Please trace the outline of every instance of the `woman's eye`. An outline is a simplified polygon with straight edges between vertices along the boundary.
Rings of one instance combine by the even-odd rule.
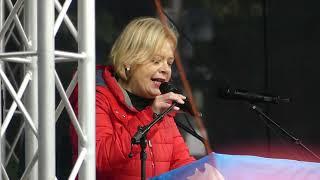
[[[156,59],[154,60],[153,61],[154,64],[159,64],[160,62],[161,61]]]
[[[171,66],[173,65],[174,61],[175,60],[170,61],[172,60],[168,61],[168,65]]]
[[[161,62],[161,58],[159,57],[154,58],[152,61],[154,64],[159,64]]]

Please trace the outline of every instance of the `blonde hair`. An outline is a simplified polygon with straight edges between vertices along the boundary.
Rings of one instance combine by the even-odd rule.
[[[128,73],[126,73],[125,67],[130,67],[130,71],[134,71],[134,69],[137,65],[142,64],[148,60],[151,60],[155,54],[163,45],[166,40],[170,40],[173,44],[173,47],[176,48],[177,44],[177,40],[178,34],[172,25],[168,26],[162,24],[160,20],[155,18],[149,17],[143,17],[132,20],[125,28],[115,42],[110,53],[110,57],[116,73],[120,78],[124,80],[128,80]]]

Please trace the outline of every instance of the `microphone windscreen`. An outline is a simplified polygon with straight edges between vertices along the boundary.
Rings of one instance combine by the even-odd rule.
[[[172,84],[168,82],[165,82],[161,83],[161,84],[159,88],[161,93],[164,94],[169,92],[173,92],[179,94],[183,93],[182,92]]]

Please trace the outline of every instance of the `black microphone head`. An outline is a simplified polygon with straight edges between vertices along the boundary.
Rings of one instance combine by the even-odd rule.
[[[162,94],[164,94],[170,92],[176,93],[178,94],[182,94],[182,91],[174,86],[173,84],[168,82],[165,82],[161,84],[159,88]],[[176,106],[177,106],[183,111],[185,111],[189,113],[194,116],[196,115],[199,116],[201,115],[199,113],[195,114],[192,110],[191,105],[189,102],[188,98],[187,98],[183,101],[186,103],[182,104],[178,104],[177,102]]]
[[[241,93],[246,93],[249,91],[240,89],[236,89],[229,87],[222,87],[224,88],[219,88],[218,95],[220,98],[227,99],[242,99],[242,97],[238,95],[239,91]]]
[[[177,88],[171,83],[167,82],[163,82],[163,84],[162,82],[159,88],[161,93],[164,94],[169,92],[173,92],[178,94],[182,94],[181,90],[180,90]]]
[[[226,98],[230,97],[230,93],[231,95],[234,91],[234,89],[230,88],[230,87],[226,81],[222,80],[216,80],[215,82],[217,89],[216,87],[217,91],[217,96],[220,98]]]
[[[240,89],[235,89],[228,87],[224,87],[226,88],[220,88],[219,91],[218,96],[221,98],[231,100],[241,100],[246,101],[252,103],[274,103],[272,104],[286,103],[290,102],[290,99],[288,98],[283,98],[279,96],[275,96],[267,93],[256,93],[250,92],[246,90]]]
[[[219,87],[218,90],[218,97],[225,98],[229,97],[229,95],[231,92],[229,88],[223,87],[224,88]]]

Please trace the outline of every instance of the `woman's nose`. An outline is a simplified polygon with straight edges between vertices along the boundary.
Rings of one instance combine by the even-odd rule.
[[[160,69],[162,71],[160,72],[169,73],[171,70],[171,66],[169,66],[167,62],[163,62]]]

